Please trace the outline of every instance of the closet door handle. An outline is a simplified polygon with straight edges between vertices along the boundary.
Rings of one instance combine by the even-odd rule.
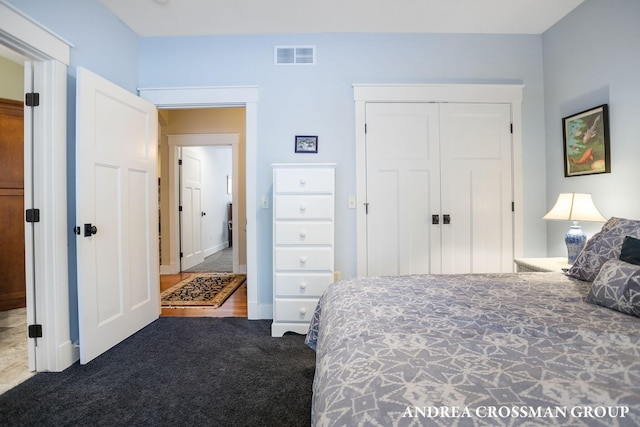
[[[450,224],[451,221],[450,216],[449,214],[444,214],[443,217],[443,224],[447,225]]]
[[[432,215],[432,224],[434,225],[438,225],[440,222],[440,216],[436,214]]]

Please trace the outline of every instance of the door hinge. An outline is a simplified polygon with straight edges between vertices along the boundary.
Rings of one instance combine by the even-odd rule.
[[[180,252],[179,257],[182,258],[183,258],[183,252]]]
[[[367,132],[367,125],[365,122],[364,127],[364,131],[366,135]]]
[[[181,166],[182,164],[182,159],[178,159],[178,165]]]
[[[364,203],[365,209],[365,214],[368,214],[369,207],[369,203],[367,202]]]
[[[26,212],[26,222],[33,223],[39,222],[40,220],[40,214],[39,209],[27,209]]]
[[[183,211],[183,207],[181,206],[179,206],[179,212],[182,212]]]
[[[511,209],[512,207],[512,212],[515,212],[515,204],[512,200]]]
[[[513,123],[511,123],[510,126],[510,133],[513,134]]]
[[[42,325],[38,324],[33,324],[35,325],[29,325],[28,328],[28,338],[41,338],[43,337],[42,330]]]
[[[34,107],[39,106],[39,93],[26,93],[25,96],[25,105],[30,107]]]

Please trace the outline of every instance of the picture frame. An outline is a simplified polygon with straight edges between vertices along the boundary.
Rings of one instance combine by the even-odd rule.
[[[611,172],[610,157],[610,148],[608,114],[608,105],[605,104],[562,118],[563,132],[564,162],[564,171],[565,177],[579,176]]]
[[[318,153],[318,136],[306,136],[295,136],[295,153]]]

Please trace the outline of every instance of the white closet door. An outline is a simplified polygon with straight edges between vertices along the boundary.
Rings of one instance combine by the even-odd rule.
[[[183,147],[182,152],[181,181],[181,200],[180,204],[182,208],[181,219],[181,248],[183,256],[181,266],[183,271],[189,269],[198,264],[204,262],[204,252],[202,242],[202,185],[201,181],[202,171],[202,161],[196,152]]]
[[[438,105],[423,103],[367,103],[366,108],[366,160],[368,212],[367,217],[367,245],[368,275],[393,275],[419,273],[439,272],[440,260],[440,247],[439,226],[432,225],[432,213],[440,212],[439,199],[440,179],[438,129]]]
[[[512,154],[510,126],[510,106],[506,104],[441,104],[441,141],[442,175],[442,215],[450,215],[450,224],[442,226],[443,273],[513,272]]]

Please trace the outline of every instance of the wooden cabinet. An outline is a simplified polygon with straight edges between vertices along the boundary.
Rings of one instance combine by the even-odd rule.
[[[3,250],[0,258],[0,311],[26,307],[25,265],[24,168],[24,149],[23,102],[0,99],[0,233],[3,237]]]
[[[273,313],[272,336],[281,336],[288,331],[304,334],[315,309],[318,299],[334,278],[334,234],[335,164],[273,164]]]

